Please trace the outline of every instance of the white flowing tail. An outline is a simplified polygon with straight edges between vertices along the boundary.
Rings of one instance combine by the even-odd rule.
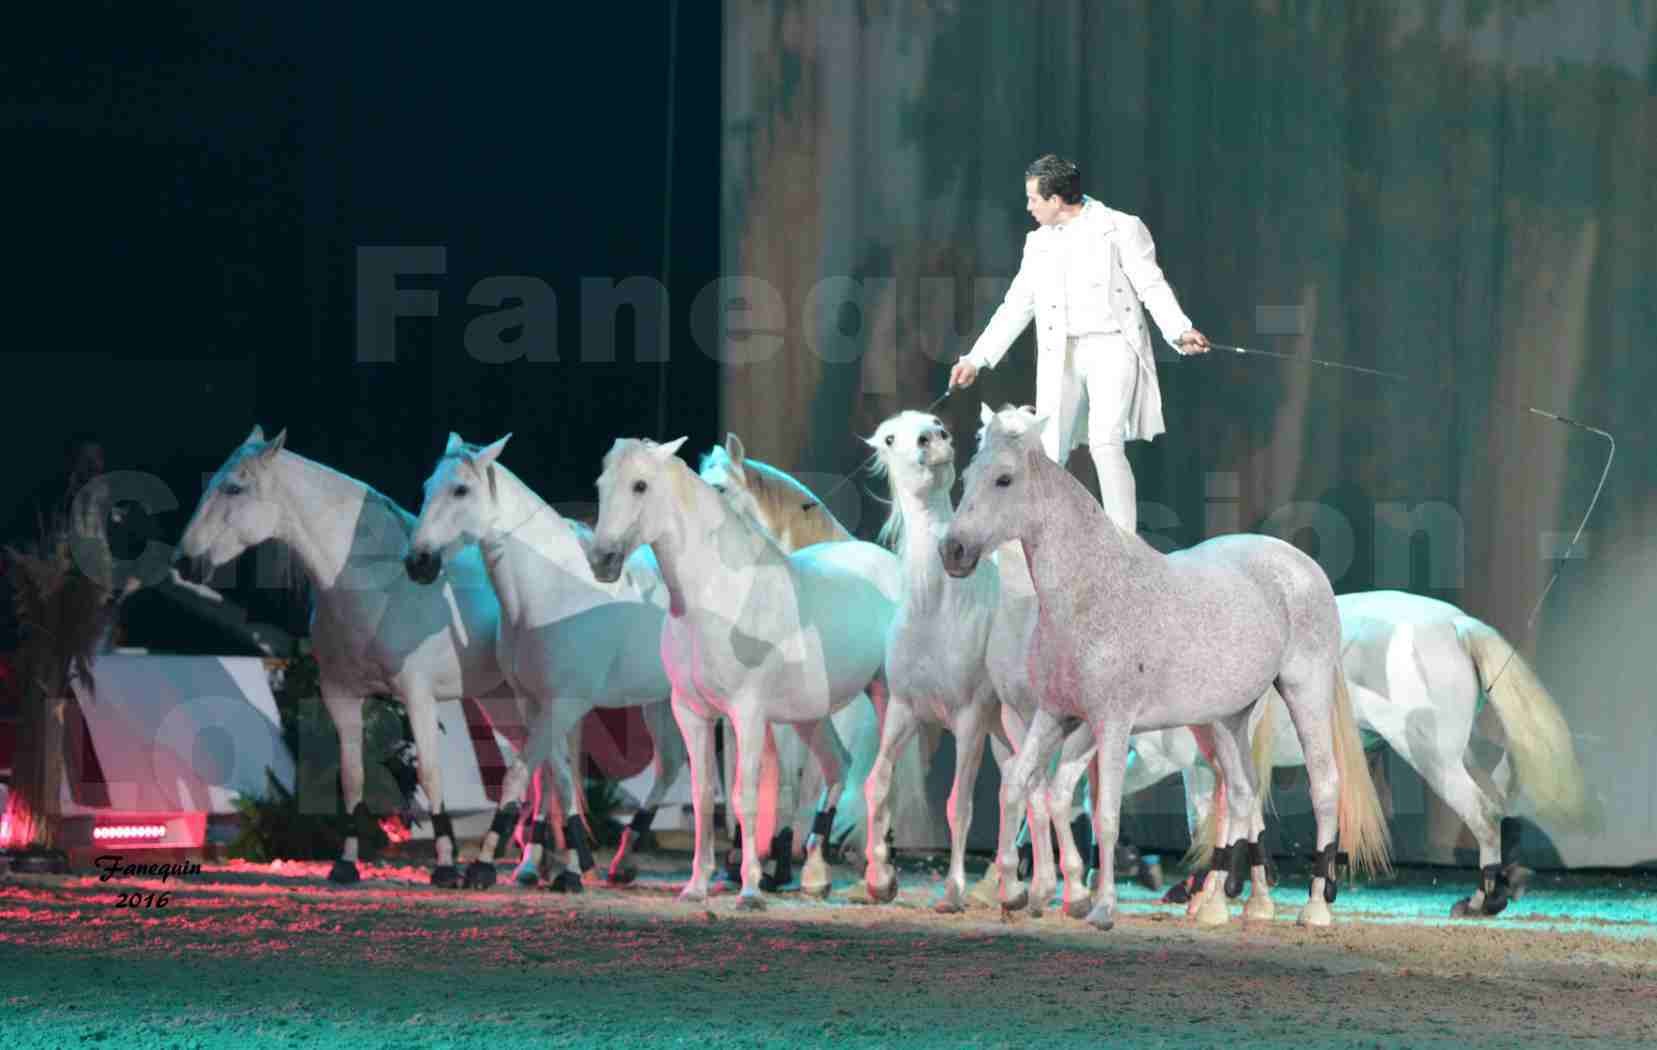
[[[1367,758],[1352,707],[1344,670],[1337,664],[1333,672],[1334,692],[1332,737],[1336,763],[1339,773],[1339,842],[1341,849],[1349,855],[1353,872],[1360,874],[1384,874],[1390,871],[1390,829],[1369,771]]]
[[[1557,828],[1596,829],[1604,818],[1595,801],[1588,794],[1565,718],[1533,670],[1494,628],[1471,618],[1458,622],[1458,633],[1478,670],[1480,681],[1498,715],[1506,737],[1506,749],[1515,767],[1519,784],[1532,801],[1542,822]]]

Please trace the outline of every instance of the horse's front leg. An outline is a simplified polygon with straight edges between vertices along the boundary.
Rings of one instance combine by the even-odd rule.
[[[554,892],[581,893],[583,888],[583,875],[596,866],[579,804],[572,805],[580,796],[574,777],[570,755],[570,736],[582,718],[591,708],[587,702],[575,699],[555,698],[547,703],[534,727],[527,750],[527,762],[542,769],[547,790],[543,793],[559,800],[565,816],[561,824],[565,869],[550,880],[549,887]]]
[[[1072,918],[1084,919],[1091,907],[1091,895],[1085,883],[1086,863],[1077,846],[1071,820],[1073,801],[1077,785],[1092,763],[1096,753],[1091,728],[1084,723],[1065,737],[1057,769],[1051,778],[1048,794],[1049,817],[1060,844],[1060,863],[1065,883],[1064,912]]]
[[[964,863],[967,839],[972,817],[974,788],[981,763],[985,740],[997,711],[993,696],[985,690],[956,715],[951,726],[956,742],[956,772],[946,812],[951,834],[951,850],[943,897],[935,907],[939,913],[955,913],[964,910],[967,891]]]
[[[1090,924],[1101,930],[1111,930],[1116,920],[1115,851],[1119,829],[1122,789],[1127,763],[1127,746],[1130,724],[1118,719],[1095,718],[1092,723],[1097,746],[1097,792],[1094,813],[1096,847],[1099,853],[1099,873],[1094,895],[1094,907],[1086,918]]]
[[[349,822],[340,857],[335,862],[328,876],[330,881],[341,884],[353,884],[361,880],[358,868],[360,837],[368,833],[374,822],[364,803],[363,718],[364,699],[324,679],[321,684],[322,698],[336,729],[340,747],[340,777],[345,811]]]
[[[721,775],[715,747],[715,719],[702,716],[676,694],[672,702],[672,711],[679,728],[689,758],[692,781],[693,818],[695,827],[694,847],[690,878],[679,894],[680,901],[702,901],[706,899],[714,865],[714,840],[715,778]]]
[[[1002,784],[1001,801],[1002,809],[997,858],[1001,881],[1001,901],[1004,912],[1022,909],[1028,901],[1028,893],[1018,875],[1018,855],[1014,844],[1020,818],[1027,811],[1030,794],[1038,785],[1040,771],[1045,770],[1062,742],[1063,732],[1059,720],[1038,706]]]
[[[895,872],[890,862],[890,848],[886,840],[891,821],[890,793],[895,765],[918,725],[913,709],[903,697],[892,696],[886,706],[878,751],[865,784],[866,855],[865,884],[869,897],[882,903],[895,899],[898,890]]]

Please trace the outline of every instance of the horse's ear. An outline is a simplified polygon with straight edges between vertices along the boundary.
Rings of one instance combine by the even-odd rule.
[[[733,432],[728,432],[724,445],[726,452],[734,466],[741,467],[745,460],[745,448],[739,436]]]
[[[1042,435],[1046,427],[1050,424],[1051,416],[1048,414],[1036,413],[1030,425],[1027,433],[1032,436],[1038,436]]]
[[[286,436],[285,427],[273,438],[268,441],[260,453],[261,458],[268,459],[273,457],[284,447]]]
[[[1020,411],[1033,416],[1039,414],[1037,409],[1034,405],[1027,404],[1019,406]]]
[[[492,465],[498,458],[512,435],[510,433],[495,442],[483,448],[472,457],[473,464],[480,469],[484,469]]]
[[[251,444],[255,443],[262,444],[265,440],[264,432],[261,425],[255,424],[243,444]]]
[[[993,419],[995,414],[986,403],[980,402],[980,423],[986,425]]]
[[[820,501],[814,500],[809,500],[802,503],[802,512],[808,513],[812,510],[820,506]]]
[[[687,439],[689,435],[685,435],[668,443],[651,447],[650,451],[660,460],[664,461],[674,456]]]
[[[459,452],[464,449],[464,442],[456,432],[450,432],[448,436],[443,455],[448,456]]]

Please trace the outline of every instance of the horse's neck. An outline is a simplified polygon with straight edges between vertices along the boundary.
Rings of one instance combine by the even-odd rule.
[[[905,576],[904,601],[913,608],[931,608],[942,604],[945,598],[961,592],[963,585],[947,578],[938,551],[938,543],[954,516],[948,492],[933,485],[922,494],[894,484],[893,495],[903,516],[902,558]]]
[[[365,549],[357,542],[364,537],[388,537],[406,533],[408,523],[399,509],[359,481],[283,450],[278,457],[277,485],[282,491],[287,509],[277,538],[292,550],[320,599],[336,591],[354,560],[381,560],[389,556],[400,556],[400,551]]]
[[[679,510],[661,537],[651,542],[662,579],[670,594],[670,615],[678,617],[693,609],[717,607],[733,595],[731,572],[786,565],[786,556],[750,519],[729,509],[718,496],[689,485],[691,504]]]
[[[565,587],[547,587],[548,579],[561,575],[587,581],[589,574],[581,544],[566,520],[522,481],[496,465],[499,530],[482,539],[479,546],[505,622],[517,624],[539,622],[539,608],[568,591]]]
[[[1080,485],[1068,490],[1060,483],[1067,479],[1051,477],[1044,482],[1045,494],[1037,492],[1037,510],[1022,541],[1029,572],[1039,598],[1043,619],[1072,623],[1099,600],[1122,599],[1132,592],[1156,585],[1154,581],[1161,575],[1161,554],[1115,525],[1097,502]]]

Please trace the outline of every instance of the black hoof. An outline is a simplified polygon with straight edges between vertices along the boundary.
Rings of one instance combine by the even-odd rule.
[[[612,868],[607,875],[607,881],[613,885],[629,885],[637,879],[638,869],[632,865],[624,865],[619,868]]]
[[[354,862],[342,860],[336,860],[328,875],[328,880],[333,883],[343,885],[357,884],[360,880],[360,875],[358,867]]]
[[[532,888],[538,886],[541,880],[539,872],[534,868],[521,868],[515,875],[515,882],[519,887]]]
[[[583,892],[583,885],[579,874],[569,870],[565,870],[551,880],[548,886],[549,892],[578,894]]]
[[[469,889],[489,889],[496,884],[498,876],[495,866],[477,859],[467,867],[464,876],[464,888]]]
[[[462,884],[462,877],[458,868],[452,864],[435,867],[431,872],[430,881],[432,886],[445,889],[452,889],[459,888]]]
[[[1001,907],[1004,914],[1021,911],[1027,908],[1031,899],[1027,889],[1021,889],[1015,896],[1002,902]]]

